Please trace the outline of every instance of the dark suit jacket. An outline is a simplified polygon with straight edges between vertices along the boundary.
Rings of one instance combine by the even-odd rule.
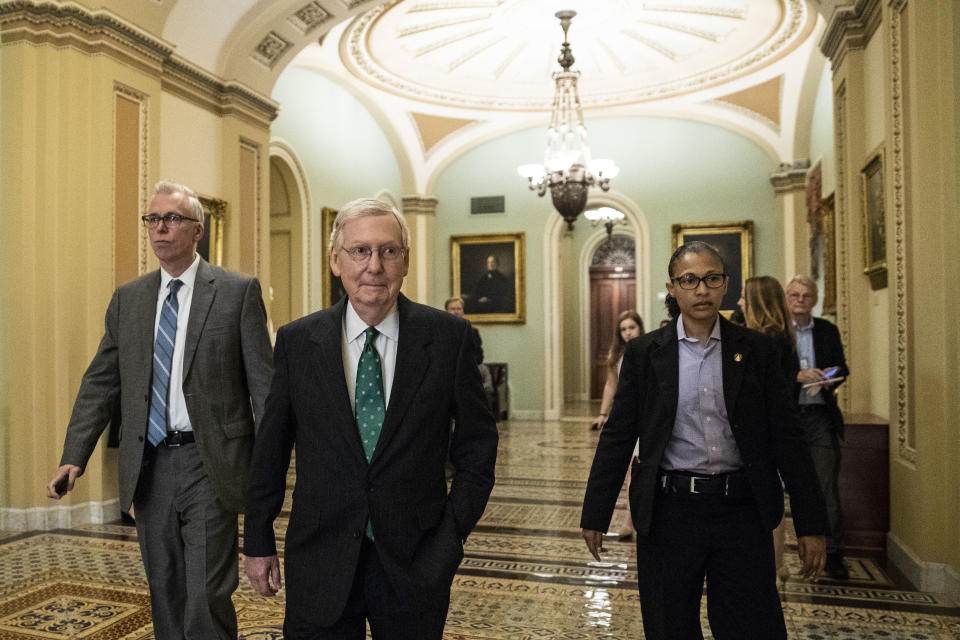
[[[839,437],[843,438],[844,428],[844,420],[838,405],[835,390],[844,383],[849,373],[839,332],[834,324],[822,318],[814,318],[813,337],[815,362],[818,368],[823,369],[833,366],[840,367],[834,377],[844,376],[844,380],[832,385],[832,389],[828,388],[822,390],[820,395],[824,400],[829,413],[831,422]],[[798,398],[802,386],[798,383],[795,387],[795,392]]]
[[[720,318],[724,398],[728,417],[763,524],[771,530],[782,520],[784,501],[780,475],[790,491],[792,512],[797,535],[824,535],[828,529],[825,506],[790,394],[792,388],[784,376],[780,350],[772,339]],[[601,434],[587,485],[581,527],[606,532],[635,443],[639,437],[639,462],[633,464],[629,503],[637,534],[644,537],[650,528],[658,472],[675,421],[678,394],[679,362],[676,323],[667,326],[630,341],[626,348],[617,392],[609,419]]]
[[[462,543],[481,516],[493,485],[498,436],[495,422],[486,405],[478,369],[473,359],[473,335],[468,321],[414,302],[399,296],[399,338],[393,386],[379,442],[369,464],[366,459],[349,399],[342,355],[342,325],[347,299],[280,328],[275,349],[276,371],[256,449],[244,528],[245,555],[259,557],[276,554],[273,523],[282,508],[291,449],[296,444],[296,481],[285,544],[285,560],[287,611],[325,627],[340,618],[350,590],[367,519],[371,522],[380,559],[400,597],[427,603],[448,596],[450,585],[463,554]],[[444,468],[448,451],[456,473],[448,494]],[[451,438],[451,418],[457,425]]]
[[[184,355],[183,390],[190,419],[206,471],[211,476],[221,501],[232,511],[242,512],[248,471],[256,430],[273,373],[271,348],[266,327],[266,316],[258,280],[210,266],[202,258],[198,267],[189,316]],[[61,464],[72,464],[84,468],[104,428],[111,421],[116,405],[120,406],[119,498],[121,509],[128,510],[133,499],[140,474],[150,406],[153,347],[160,272],[155,271],[115,290],[106,314],[104,335],[94,358],[83,377],[67,431]]]

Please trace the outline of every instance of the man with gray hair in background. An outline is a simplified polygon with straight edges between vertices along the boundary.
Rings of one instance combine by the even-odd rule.
[[[844,431],[844,421],[836,399],[835,390],[849,374],[839,331],[833,323],[811,314],[818,299],[817,283],[807,276],[797,275],[786,285],[785,292],[796,333],[797,351],[800,368],[796,381],[801,421],[820,485],[826,502],[830,531],[827,541],[827,557],[825,571],[831,578],[844,580],[850,576],[844,561],[844,525],[838,483],[841,460],[841,442]]]
[[[238,638],[237,618],[231,597],[238,585],[238,513],[242,511],[253,444],[273,372],[272,353],[266,325],[266,315],[258,280],[209,265],[196,251],[204,232],[203,208],[192,189],[172,182],[159,182],[147,213],[141,219],[161,268],[115,289],[106,314],[104,335],[81,383],[67,430],[61,464],[46,488],[50,498],[59,499],[73,489],[106,426],[119,417],[119,503],[124,512],[135,506],[138,539],[149,585],[155,637],[161,640]]]
[[[448,610],[452,580],[463,555],[463,543],[483,512],[493,486],[498,437],[496,424],[484,400],[470,324],[460,317],[410,301],[399,292],[409,264],[409,235],[403,215],[378,200],[356,200],[344,205],[335,219],[330,240],[330,266],[348,294],[336,304],[280,328],[275,349],[276,371],[256,448],[244,522],[245,571],[258,594],[272,597],[282,584],[273,523],[283,506],[292,447],[296,446],[296,478],[285,542],[286,603],[284,633],[286,639],[364,639],[368,621],[374,639],[441,640]],[[449,490],[444,472],[448,456],[454,471]]]

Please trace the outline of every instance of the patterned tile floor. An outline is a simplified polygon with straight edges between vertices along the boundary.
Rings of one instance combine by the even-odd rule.
[[[465,559],[455,580],[445,638],[451,640],[635,639],[643,637],[635,584],[636,570],[634,545],[610,539],[605,563],[592,563],[580,538],[578,524],[584,485],[597,436],[587,429],[588,420],[568,418],[549,422],[503,422],[497,483],[483,519],[467,542]],[[147,589],[133,528],[111,523],[50,532],[0,533],[0,640],[45,638],[152,639]],[[813,584],[790,578],[781,591],[791,640],[960,640],[960,607],[936,595],[916,591],[886,571],[881,560],[874,558],[848,558],[852,576],[844,583],[823,579]],[[243,576],[235,600],[244,640],[280,639],[284,593],[274,600],[256,597]],[[795,540],[790,537],[788,562],[796,574]],[[622,522],[625,499],[613,522]],[[284,529],[286,511],[278,528]]]

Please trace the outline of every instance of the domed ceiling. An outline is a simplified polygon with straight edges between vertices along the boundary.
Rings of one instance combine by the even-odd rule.
[[[418,101],[463,108],[526,111],[549,110],[554,88],[549,76],[560,68],[557,61],[563,37],[556,11],[570,9],[577,12],[569,30],[569,39],[576,61],[572,69],[581,71],[580,94],[586,108],[640,103],[677,96],[722,84],[759,70],[791,52],[809,36],[816,19],[804,0],[663,0],[648,2],[625,0],[402,0],[381,5],[359,16],[346,29],[340,42],[341,61],[354,75],[376,88]]]

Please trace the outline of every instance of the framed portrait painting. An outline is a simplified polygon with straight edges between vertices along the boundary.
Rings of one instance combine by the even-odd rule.
[[[887,284],[886,239],[886,225],[884,199],[883,164],[882,148],[872,154],[861,172],[861,186],[863,217],[864,273],[870,278],[871,288],[875,290],[885,288]]]
[[[452,292],[464,299],[465,316],[473,323],[525,323],[524,245],[525,234],[520,232],[470,235],[451,235]]]
[[[736,308],[744,281],[752,275],[752,242],[753,224],[752,220],[732,222],[680,224],[672,224],[672,246],[674,251],[684,243],[694,241],[703,241],[715,247],[722,257],[729,277],[727,291],[721,303],[721,311],[727,318]]]
[[[204,224],[205,232],[198,245],[197,251],[210,265],[223,266],[224,227],[228,203],[224,200],[198,194],[198,198],[204,208]]]
[[[330,267],[330,261],[329,243],[332,232],[333,223],[339,211],[324,206],[321,210],[322,248],[321,252],[322,260],[322,302],[323,308],[328,308],[341,299],[346,293],[341,280],[338,276],[334,275]]]

